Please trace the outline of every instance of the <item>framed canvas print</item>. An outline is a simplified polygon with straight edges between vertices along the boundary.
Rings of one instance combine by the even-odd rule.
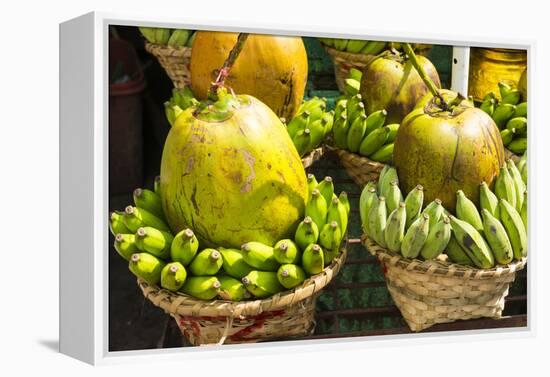
[[[60,25],[61,160],[60,351],[93,364],[144,354],[191,355],[245,349],[249,352],[355,341],[370,342],[438,333],[447,336],[529,330],[530,309],[528,263],[533,257],[528,245],[528,136],[533,132],[528,120],[528,71],[533,43],[512,41],[458,41],[397,36],[351,34],[341,30],[257,28],[228,24],[211,25],[90,13]]]

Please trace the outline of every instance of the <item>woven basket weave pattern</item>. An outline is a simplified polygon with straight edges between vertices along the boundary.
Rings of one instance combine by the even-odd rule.
[[[505,159],[512,159],[513,162],[517,164],[519,161],[521,157],[515,154],[509,150],[505,148],[504,149],[505,155]]]
[[[450,263],[443,259],[431,261],[410,260],[379,246],[373,241],[367,237],[363,236],[362,241],[369,252],[377,257],[383,266],[388,289],[395,303],[412,331],[421,331],[436,324],[483,317],[500,318],[504,307],[504,300],[508,293],[509,285],[514,281],[516,272],[524,267],[526,263],[526,258],[512,263],[506,266],[500,266],[490,269],[483,270]]]
[[[189,64],[190,62],[192,49],[189,47],[181,47],[177,48],[166,46],[153,44],[146,41],[145,46],[146,50],[157,58],[160,64],[166,72],[176,88],[182,88],[189,85],[191,77]]]
[[[301,159],[303,164],[304,168],[306,168],[310,167],[313,163],[317,161],[323,156],[324,152],[324,148],[322,146],[313,150]]]
[[[219,300],[207,301],[196,299],[190,296],[165,290],[138,279],[138,284],[146,298],[175,318],[180,329],[185,336],[193,345],[253,342],[283,337],[302,336],[310,334],[315,328],[314,312],[316,298],[320,292],[333,278],[340,270],[345,261],[347,252],[344,245],[340,254],[320,273],[309,278],[302,284],[294,289],[282,292],[265,299],[259,300],[236,302]]]
[[[361,187],[365,186],[369,181],[378,180],[380,173],[384,166],[384,164],[379,162],[374,161],[362,156],[342,149],[336,149],[336,152],[342,164],[351,178]]]

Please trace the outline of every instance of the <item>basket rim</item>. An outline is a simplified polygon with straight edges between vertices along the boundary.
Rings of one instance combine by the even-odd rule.
[[[340,158],[349,156],[353,156],[354,158],[358,159],[363,163],[373,165],[378,167],[383,168],[384,165],[388,165],[388,164],[372,160],[367,157],[361,155],[350,151],[345,149],[338,148],[333,146],[327,146],[327,149],[335,151]]]
[[[193,47],[184,46],[178,47],[172,47],[172,46],[156,44],[145,41],[145,48],[149,53],[154,54],[165,56],[169,56],[182,57],[190,53]]]
[[[301,158],[304,168],[306,168],[310,167],[313,163],[317,161],[324,155],[325,151],[325,147],[326,146],[322,145],[321,146],[312,150],[312,151],[302,158]]]
[[[202,308],[207,307],[217,311],[217,315],[223,317],[232,317],[247,313],[243,316],[256,315],[265,311],[264,308],[269,308],[270,311],[274,310],[281,309],[287,306],[289,301],[294,304],[304,300],[316,294],[327,285],[332,279],[338,273],[345,262],[347,254],[347,236],[343,242],[339,255],[333,259],[330,265],[326,267],[319,274],[313,275],[308,278],[300,285],[290,290],[286,290],[264,299],[249,300],[237,302],[233,301],[217,299],[208,301],[195,298],[180,292],[171,292],[156,285],[152,285],[140,278],[137,278],[137,283],[145,297],[150,300],[153,304],[161,308],[166,312],[173,315],[195,315]],[[304,291],[305,295],[301,295]]]
[[[409,259],[380,246],[374,241],[364,234],[361,237],[361,242],[368,251],[382,262],[388,263],[392,266],[408,271],[448,277],[458,277],[468,279],[482,280],[515,273],[524,268],[527,263],[527,257],[515,261],[506,265],[498,265],[489,269],[479,269],[474,267],[457,264],[441,260],[431,260],[425,261],[417,259]]]

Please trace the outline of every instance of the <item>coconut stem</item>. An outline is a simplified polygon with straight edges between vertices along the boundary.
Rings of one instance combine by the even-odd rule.
[[[217,98],[217,90],[221,87],[225,87],[225,81],[229,75],[231,70],[245,43],[250,33],[239,33],[236,44],[233,47],[219,72],[215,82],[212,85],[209,93],[209,97],[213,98]]]
[[[403,46],[404,52],[408,55],[409,59],[423,81],[433,96],[439,98],[441,108],[445,111],[449,109],[448,105],[441,94],[436,86],[431,79],[427,74],[423,67],[419,63],[415,53],[409,43],[404,43]]]

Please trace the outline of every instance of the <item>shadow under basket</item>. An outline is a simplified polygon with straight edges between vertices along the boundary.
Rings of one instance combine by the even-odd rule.
[[[138,279],[138,284],[146,298],[172,316],[175,320],[182,334],[194,345],[245,343],[252,343],[269,340],[285,338],[301,337],[313,333],[316,324],[314,316],[316,299],[320,292],[338,273],[346,259],[346,239],[340,253],[321,273],[312,276],[307,279],[299,286],[274,295],[269,298],[237,302],[221,300],[204,301],[181,293],[172,292],[147,283],[143,279]]]
[[[381,247],[369,238],[363,235],[362,242],[369,252],[378,258],[382,265],[385,276],[387,287],[393,299],[411,330],[416,332],[421,331],[437,324],[484,317],[495,318],[501,317],[510,284],[515,280],[516,272],[524,268],[527,262],[527,257],[506,265],[500,265],[490,269],[480,269],[451,263],[445,260],[443,255],[440,259],[426,261],[404,258],[400,255],[389,250]]]
[[[145,42],[145,49],[150,53],[156,57],[160,64],[164,69],[176,88],[181,88],[190,85],[191,76],[190,71],[190,63],[192,48],[190,47],[173,47]]]
[[[304,168],[306,168],[310,167],[313,163],[317,161],[323,156],[324,152],[324,147],[322,146],[313,150],[309,153],[303,157],[301,158]]]
[[[369,181],[377,181],[382,170],[385,164],[380,162],[374,161],[368,158],[355,153],[353,153],[343,149],[334,149],[347,173],[360,187],[364,187]]]

